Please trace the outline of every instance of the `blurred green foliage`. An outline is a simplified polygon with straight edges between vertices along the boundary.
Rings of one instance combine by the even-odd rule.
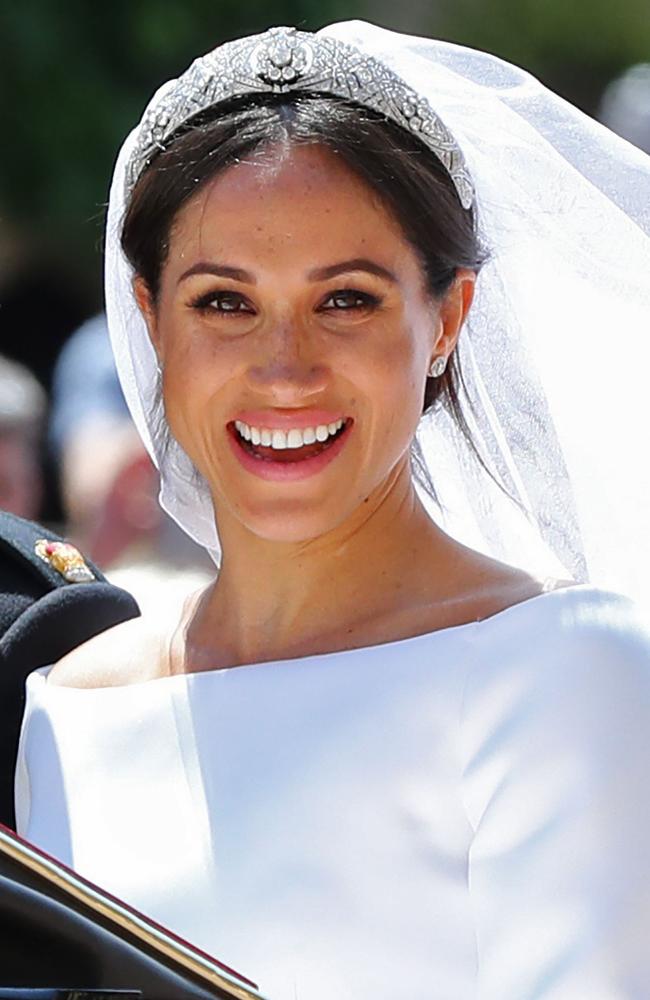
[[[78,270],[98,273],[103,209],[114,156],[126,132],[136,122],[148,97],[160,82],[182,71],[194,56],[229,38],[283,23],[314,29],[332,20],[362,17],[399,29],[438,36],[494,52],[530,69],[544,81],[587,110],[593,110],[607,81],[631,63],[650,58],[650,0],[499,0],[365,0],[110,0],[13,0],[0,13],[0,57],[3,154],[0,169],[0,213],[42,249],[68,259]]]
[[[437,14],[431,17],[442,37],[494,53],[527,69],[557,92],[590,113],[596,112],[601,93],[609,81],[633,63],[650,60],[650,0],[539,0],[441,0],[440,4],[425,3],[432,12],[435,7]]]
[[[265,29],[271,23],[299,24],[314,29],[327,21],[345,16],[351,5],[331,0],[325,3],[308,0],[246,0],[113,0],[109,3],[90,0],[21,0],[5,6],[0,21],[0,65],[2,69],[2,109],[3,161],[0,170],[0,206],[14,219],[47,229],[66,230],[73,219],[88,231],[105,198],[114,157],[127,131],[135,124],[148,97],[162,81],[181,72],[193,57],[227,39]]]
[[[311,28],[358,13],[344,0],[275,0],[110,0],[6,0],[0,3],[0,131],[3,139],[0,166],[0,350],[31,367],[47,387],[54,359],[65,337],[102,303],[102,250],[104,211],[114,159],[123,139],[138,120],[149,97],[163,81],[182,72],[194,57],[233,37],[266,29],[271,24],[296,24]]]

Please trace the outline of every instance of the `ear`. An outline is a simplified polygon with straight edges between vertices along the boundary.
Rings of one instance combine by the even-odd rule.
[[[151,342],[160,361],[162,360],[161,351],[162,348],[157,318],[157,312],[153,296],[144,278],[137,276],[133,281],[133,292],[139,309],[145,321]]]
[[[446,293],[439,306],[439,319],[438,334],[434,347],[434,355],[444,354],[448,358],[454,349],[473,300],[477,275],[474,271],[467,268],[459,268],[452,284]]]

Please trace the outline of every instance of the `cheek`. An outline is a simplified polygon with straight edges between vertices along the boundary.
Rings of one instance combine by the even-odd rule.
[[[424,392],[428,352],[415,331],[408,328],[380,339],[381,348],[368,355],[364,376],[368,395],[384,414],[383,420],[396,430],[413,432],[421,414]]]
[[[170,405],[197,406],[203,398],[228,378],[228,373],[236,369],[238,352],[236,338],[230,341],[213,333],[191,309],[173,304],[167,309],[165,322],[161,329],[163,347],[163,366],[166,388],[170,396]]]
[[[171,327],[165,331],[166,340],[163,367],[163,397],[166,416],[171,432],[195,463],[201,466],[200,455],[208,445],[217,423],[214,414],[216,397],[222,392],[224,385],[228,380],[232,362],[222,344],[218,347],[204,332],[200,337],[190,324],[182,330],[175,330]]]

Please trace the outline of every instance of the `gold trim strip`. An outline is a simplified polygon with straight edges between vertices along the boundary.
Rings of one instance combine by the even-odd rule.
[[[263,1000],[258,992],[232,979],[212,961],[189,946],[175,940],[145,918],[133,913],[124,906],[92,888],[81,879],[24,842],[10,835],[7,831],[0,829],[0,851],[18,862],[114,923],[160,953],[174,960],[188,971],[227,992],[228,996],[240,1000]]]

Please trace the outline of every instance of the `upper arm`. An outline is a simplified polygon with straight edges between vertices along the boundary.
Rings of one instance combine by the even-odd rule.
[[[650,911],[650,635],[628,616],[627,604],[611,612],[604,609],[570,625],[548,621],[539,632],[524,633],[497,664],[473,666],[466,689],[462,725],[464,752],[463,796],[474,835],[468,859],[468,879],[476,925],[480,1000],[571,1000],[578,997],[639,998],[650,995],[650,950],[647,945]]]

